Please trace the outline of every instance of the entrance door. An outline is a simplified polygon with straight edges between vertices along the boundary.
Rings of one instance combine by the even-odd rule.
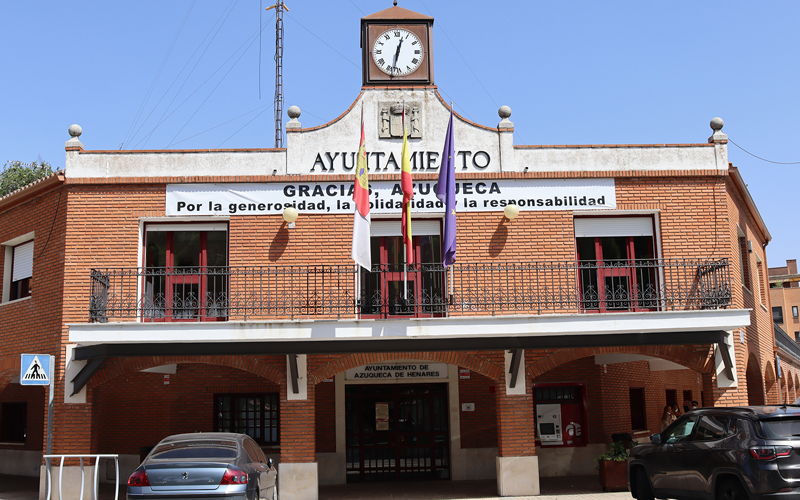
[[[362,482],[446,479],[450,478],[447,384],[398,385],[347,385],[345,392],[346,420],[346,461],[347,483]]]

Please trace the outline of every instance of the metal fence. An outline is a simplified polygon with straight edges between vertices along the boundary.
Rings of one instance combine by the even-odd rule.
[[[92,481],[93,493],[89,498],[96,500],[98,496],[100,462],[100,458],[114,459],[115,473],[114,500],[119,499],[119,486],[120,482],[119,471],[119,456],[115,454],[91,454],[87,455],[67,454],[58,454],[56,455],[43,455],[46,462],[45,468],[46,472],[45,485],[46,491],[45,496],[45,500],[50,500],[56,497],[60,500],[65,500],[63,485],[63,476],[65,460],[71,460],[78,459],[80,464],[80,480],[79,484],[80,491],[77,497],[72,497],[83,500],[86,473],[84,459],[88,462],[95,461]],[[54,489],[53,479],[51,470],[52,466],[52,459],[59,459],[58,488]],[[68,478],[68,490],[74,487],[74,480],[70,481]]]
[[[102,322],[135,319],[141,321],[210,321],[312,318],[317,319],[417,317],[483,315],[649,311],[724,308],[731,304],[731,284],[728,260],[647,259],[611,261],[566,261],[457,263],[445,270],[441,264],[403,265],[375,265],[371,272],[348,265],[149,268],[124,268],[92,269],[91,276],[90,322]]]

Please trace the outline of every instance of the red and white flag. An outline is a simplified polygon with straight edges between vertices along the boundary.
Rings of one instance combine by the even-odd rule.
[[[362,106],[361,127],[361,133],[355,177],[353,196],[355,207],[352,246],[352,258],[355,262],[370,272],[371,269],[370,237],[371,233],[370,228],[371,224],[369,196],[369,188],[363,117],[363,108]]]

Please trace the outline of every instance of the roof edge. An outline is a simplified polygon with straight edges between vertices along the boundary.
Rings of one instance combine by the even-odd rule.
[[[738,168],[729,163],[729,176],[730,178],[742,197],[748,209],[754,217],[755,221],[765,240],[766,244],[770,242],[772,238],[764,221],[740,173]]]
[[[49,176],[43,178],[26,185],[10,193],[4,197],[0,198],[0,211],[4,211],[11,206],[29,198],[39,193],[48,189],[64,183],[65,179],[65,170],[59,170]]]
[[[395,5],[395,6],[388,8],[361,18],[362,22],[377,20],[396,20],[400,21],[405,20],[418,20],[433,21],[433,17],[412,11]]]

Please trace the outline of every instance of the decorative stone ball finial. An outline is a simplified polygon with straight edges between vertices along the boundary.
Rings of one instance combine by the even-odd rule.
[[[290,121],[286,123],[286,130],[298,130],[302,128],[301,124],[298,119],[301,114],[301,109],[297,106],[294,105],[289,107],[286,114],[290,117]]]
[[[68,132],[71,137],[75,138],[79,137],[82,133],[82,128],[78,124],[74,124],[69,127]]]
[[[726,144],[728,140],[728,136],[720,130],[723,128],[724,122],[720,117],[716,117],[711,120],[710,125],[713,131],[712,136],[708,138],[709,143]]]
[[[499,108],[498,112],[499,116],[503,119],[507,119],[511,116],[512,112],[511,108],[506,105],[504,105]]]

